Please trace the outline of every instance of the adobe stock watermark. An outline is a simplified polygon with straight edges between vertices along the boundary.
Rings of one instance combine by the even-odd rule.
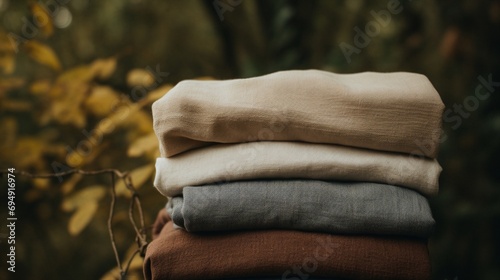
[[[358,54],[371,43],[373,37],[378,36],[381,31],[381,29],[387,27],[392,19],[392,15],[397,15],[403,11],[403,7],[399,0],[390,0],[387,4],[387,9],[376,12],[373,9],[370,13],[374,20],[370,20],[365,26],[364,31],[357,26],[353,28],[356,33],[353,39],[353,45],[345,42],[340,42],[339,46],[344,56],[348,63],[352,62],[351,56],[354,54]]]
[[[21,19],[23,23],[21,30],[21,34],[19,35],[13,32],[9,32],[8,36],[13,46],[16,53],[19,51],[19,45],[36,37],[39,33],[42,28],[49,24],[49,20],[46,15],[41,13],[41,11],[35,10],[33,13],[33,22],[31,22],[26,16]],[[46,1],[38,0],[38,3],[47,14],[52,20],[56,17],[60,10],[60,8],[68,4],[72,0],[50,0]]]
[[[215,10],[216,11],[220,21],[224,21],[224,13],[228,11],[231,12],[244,1],[242,0],[214,0],[212,4]]]
[[[472,112],[476,111],[480,107],[480,102],[488,99],[495,90],[495,87],[500,87],[500,82],[493,81],[492,74],[489,74],[486,79],[482,76],[477,77],[478,82],[479,82],[475,89],[474,94],[468,96],[463,100],[462,104],[453,104],[453,109],[449,108],[443,112],[443,121],[446,123],[453,123],[451,128],[454,130],[458,129],[462,125],[463,119],[469,118]]]
[[[291,268],[283,273],[281,279],[284,280],[303,280],[308,279],[310,274],[313,273],[317,270],[320,263],[326,260],[333,254],[334,250],[341,246],[337,243],[333,242],[331,235],[327,235],[323,238],[317,238],[316,241],[318,243],[311,256],[306,256],[303,261],[300,265],[292,265]]]
[[[479,107],[481,101],[487,100],[496,89],[494,87],[500,87],[500,82],[494,82],[491,72],[486,78],[480,75],[477,77],[478,83],[473,94],[466,96],[461,104],[453,104],[452,107],[445,110],[442,117],[444,123],[452,123],[451,130],[457,130],[463,123],[463,119],[469,118],[473,112],[475,112]],[[431,152],[426,147],[431,144],[430,142],[437,140],[435,139],[429,139],[426,141],[415,141],[425,155],[429,154]],[[448,137],[442,128],[441,134],[438,140],[440,144],[446,141]]]
[[[136,102],[145,97],[148,92],[158,87],[163,80],[171,74],[168,72],[161,72],[159,63],[157,64],[155,70],[149,66],[145,68],[155,80],[155,82],[147,87],[141,85],[133,87],[130,93],[130,99],[123,97],[114,104],[111,112],[108,117],[101,120],[94,129],[89,132],[85,128],[81,131],[85,138],[78,142],[74,150],[70,145],[65,146],[67,153],[65,160],[65,164],[55,161],[50,164],[55,173],[63,172],[71,169],[81,164],[84,158],[90,154],[96,146],[97,146],[102,142],[104,134],[109,134],[116,128],[113,122],[116,121],[118,123],[128,117],[131,113],[131,102]],[[117,120],[112,118],[115,114],[119,115]],[[59,182],[62,182],[62,177],[58,176]],[[75,162],[75,157],[79,158],[79,162]]]
[[[475,88],[474,93],[465,97],[461,104],[456,103],[444,111],[442,118],[444,123],[452,124],[451,129],[456,130],[463,124],[463,120],[469,118],[473,112],[475,112],[480,106],[480,102],[485,101],[495,92],[497,87],[500,87],[500,82],[494,82],[491,72],[486,78],[480,75],[477,77],[478,83]],[[398,171],[403,174],[415,168],[416,161],[412,160],[414,158],[423,158],[422,153],[426,155],[430,155],[429,147],[433,145],[436,141],[440,144],[444,143],[448,138],[448,136],[442,128],[438,139],[431,138],[415,139],[418,149],[411,153],[401,164]],[[387,183],[394,182],[395,174],[387,174]]]

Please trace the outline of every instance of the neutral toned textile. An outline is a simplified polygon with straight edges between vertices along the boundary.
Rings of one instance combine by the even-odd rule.
[[[246,181],[226,183],[218,185],[207,185],[200,187],[184,187],[182,196],[172,198],[166,206],[174,223],[190,232],[236,230],[269,229],[290,229],[340,234],[370,234],[399,235],[419,237],[429,237],[432,231],[434,222],[429,205],[425,197],[412,190],[394,186],[374,183],[348,183],[307,180],[273,180],[269,181]]]
[[[169,157],[191,149],[214,143],[236,143],[259,140],[290,141],[337,144],[378,150],[418,154],[433,158],[436,156],[441,127],[441,117],[444,106],[438,94],[428,79],[423,75],[403,72],[391,73],[380,73],[368,72],[352,74],[338,74],[317,70],[294,70],[278,72],[254,78],[218,81],[201,81],[189,80],[180,82],[163,97],[156,101],[152,106],[155,132],[159,138],[161,157]]]
[[[441,168],[437,161],[425,158],[414,157],[404,154],[383,152],[342,146],[293,142],[262,141],[236,144],[220,144],[194,150],[169,158],[158,158],[156,162],[156,173],[154,185],[164,196],[174,196],[182,194],[182,187],[223,182],[256,179],[306,179],[356,181],[375,182],[401,186],[416,190],[426,195],[436,194],[438,190],[438,180]]]
[[[354,279],[416,279],[420,280],[429,279],[430,267],[426,241],[413,239],[364,236],[349,236],[281,230],[249,231],[213,234],[192,234],[180,229],[174,229],[164,209],[158,217],[157,224],[166,224],[147,248],[144,265],[145,279],[218,279],[245,277],[280,276],[284,279],[304,278],[308,275],[322,277]]]

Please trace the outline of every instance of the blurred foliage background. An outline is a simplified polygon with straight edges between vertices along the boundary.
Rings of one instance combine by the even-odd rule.
[[[437,226],[430,248],[434,279],[500,279],[500,85],[500,25],[500,0],[427,1],[365,0],[334,1],[250,0],[173,1],[145,0],[42,0],[38,1],[0,0],[0,169],[14,168],[35,173],[51,173],[76,168],[91,170],[110,168],[129,170],[143,202],[147,224],[151,224],[164,201],[152,186],[157,145],[153,132],[150,105],[181,79],[210,78],[224,79],[260,75],[280,70],[316,68],[342,73],[366,71],[412,71],[427,75],[442,97],[448,111],[438,160],[443,166],[440,194],[430,200]],[[117,272],[106,226],[109,203],[109,177],[74,175],[61,178],[28,180],[18,176],[16,195],[17,233],[16,272],[3,279],[115,279]],[[130,196],[122,184],[118,184],[118,212],[114,219],[119,253],[125,258],[135,247],[126,212]],[[391,13],[388,22],[380,22],[374,14],[389,10],[388,5],[397,5],[399,13]],[[129,279],[141,279],[141,258],[135,258]],[[356,27],[371,34],[361,47],[356,46]],[[478,99],[476,89],[482,84],[481,94],[486,95],[484,80],[494,81],[486,98]],[[357,48],[347,57],[340,46],[342,42]],[[379,29],[365,30],[370,22],[375,22]],[[5,261],[1,261],[1,276],[6,272]],[[7,250],[2,239],[2,255]]]

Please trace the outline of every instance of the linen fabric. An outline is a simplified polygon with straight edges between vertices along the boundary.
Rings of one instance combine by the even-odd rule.
[[[320,277],[356,279],[430,279],[430,266],[426,241],[417,239],[364,236],[349,236],[281,230],[249,231],[212,234],[192,234],[180,229],[175,229],[164,209],[159,214],[155,226],[154,239],[147,248],[144,265],[144,279],[198,279],[249,278],[276,276],[286,279],[302,278],[306,274],[312,277]]]
[[[160,193],[166,196],[172,196],[181,195],[183,187],[223,182],[256,179],[307,179],[375,182],[401,186],[416,190],[427,196],[436,194],[438,190],[438,181],[441,168],[437,161],[432,159],[415,157],[403,154],[385,152],[334,145],[292,142],[262,141],[236,144],[219,144],[194,150],[169,158],[157,158],[154,184]]]
[[[411,190],[389,185],[370,183],[348,183],[307,180],[274,180],[270,181],[251,181],[233,182],[216,185],[206,185],[202,187],[184,187],[182,196],[172,198],[167,205],[167,209],[174,223],[190,232],[236,230],[269,229],[290,229],[320,232],[350,234],[376,234],[427,237],[431,234],[434,222],[429,205],[425,197]]]
[[[152,105],[155,132],[159,140],[161,157],[169,157],[199,147],[214,143],[237,143],[260,140],[287,141],[299,141],[317,143],[337,144],[386,151],[420,154],[432,158],[436,157],[441,127],[441,117],[444,105],[435,89],[426,77],[419,74],[402,72],[390,73],[380,73],[368,72],[352,74],[338,74],[317,70],[294,70],[273,73],[268,75],[251,78],[220,81],[205,81],[189,80],[180,82],[165,95]]]

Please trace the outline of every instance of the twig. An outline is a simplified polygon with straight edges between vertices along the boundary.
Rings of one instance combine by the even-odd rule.
[[[111,200],[109,214],[107,222],[108,230],[110,237],[112,248],[114,252],[117,264],[117,266],[121,273],[123,272],[123,271],[118,253],[114,237],[112,225],[112,219],[114,215],[115,204],[116,200],[115,181],[115,174],[111,172]]]
[[[125,279],[133,259],[138,253],[143,257],[144,257],[148,243],[146,233],[146,228],[144,224],[144,218],[139,195],[136,191],[131,178],[128,172],[123,172],[116,169],[106,169],[91,171],[76,169],[66,171],[57,173],[45,174],[34,174],[24,171],[16,170],[12,173],[31,178],[48,178],[65,176],[73,174],[94,175],[107,174],[111,174],[111,202],[107,224],[111,244],[120,274],[120,279]],[[123,268],[118,252],[114,236],[112,223],[114,215],[116,200],[115,176],[123,180],[125,185],[132,195],[128,211],[129,219],[136,234],[135,241],[137,242],[138,248],[132,255],[127,262],[127,265]],[[134,211],[137,205],[140,226],[137,226],[134,216]],[[8,170],[0,170],[0,174],[5,174],[10,173]]]

